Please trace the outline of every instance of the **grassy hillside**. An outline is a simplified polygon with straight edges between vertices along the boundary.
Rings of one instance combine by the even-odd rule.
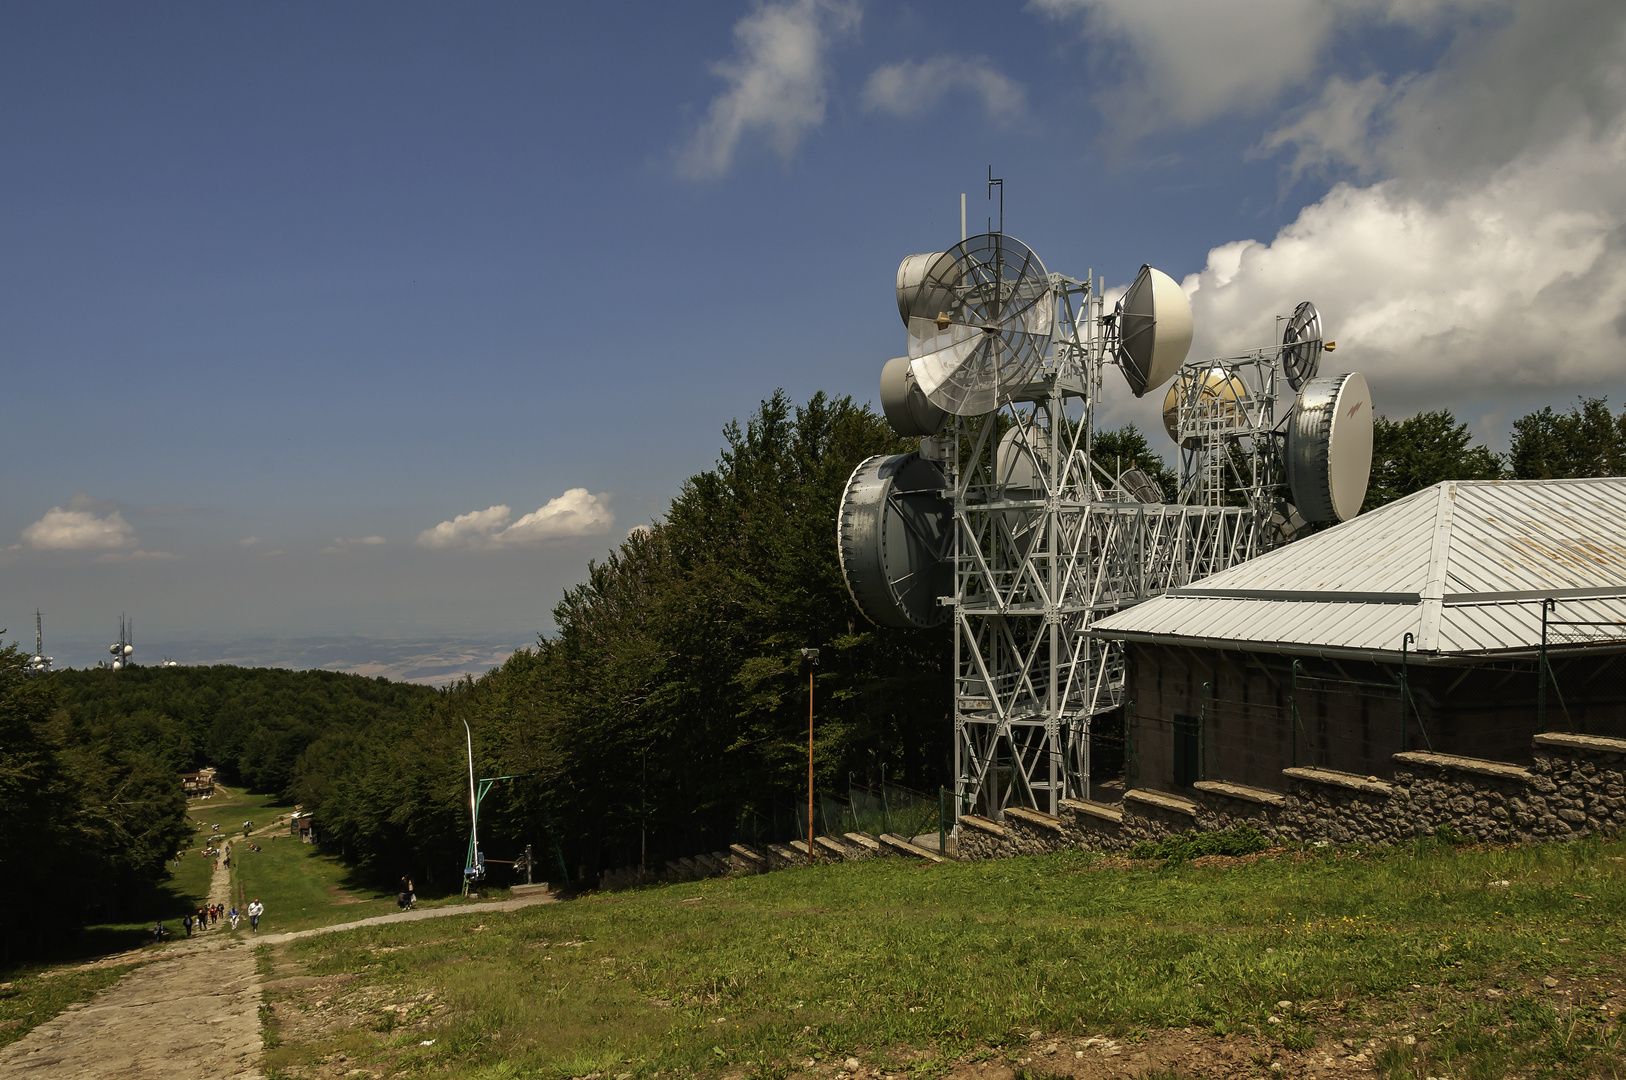
[[[1626,896],[1626,843],[1591,842],[1504,851],[1461,851],[1434,845],[1384,854],[1313,851],[1172,865],[1123,862],[1079,854],[931,867],[890,860],[661,887],[527,910],[343,932],[278,947],[271,984],[269,1075],[326,1075],[333,1065],[435,1076],[653,1076],[668,1073],[785,1078],[789,1074],[978,1072],[1005,1063],[1032,1076],[1095,1076],[1124,1065],[1195,1075],[1322,1073],[1335,1065],[1392,1076],[1614,1075],[1623,1069],[1617,1013],[1626,993],[1619,941]]]

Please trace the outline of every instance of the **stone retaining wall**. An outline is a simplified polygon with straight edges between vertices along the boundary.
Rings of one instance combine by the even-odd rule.
[[[1118,807],[1064,799],[1060,818],[1021,809],[1008,809],[1001,823],[969,815],[960,818],[959,855],[966,859],[1000,858],[1072,848],[1123,853],[1140,842],[1183,833],[1215,831],[1249,824],[1275,842],[1392,844],[1447,828],[1467,838],[1489,842],[1566,840],[1594,833],[1616,834],[1626,827],[1626,740],[1557,734],[1535,737],[1533,764],[1528,767],[1451,755],[1420,753],[1398,753],[1393,781],[1317,768],[1284,769],[1281,791],[1200,781],[1187,795],[1131,789]]]

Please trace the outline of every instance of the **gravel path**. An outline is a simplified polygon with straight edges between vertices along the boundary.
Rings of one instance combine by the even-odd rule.
[[[214,929],[156,950],[147,950],[92,962],[96,966],[155,957],[89,1003],[74,1006],[0,1051],[0,1080],[166,1080],[187,1075],[215,1080],[262,1080],[258,1065],[262,1049],[258,1017],[260,990],[252,948],[364,926],[458,915],[508,911],[556,900],[543,893],[508,901],[410,911],[369,918],[350,923],[290,933],[232,936],[224,920]],[[230,904],[230,871],[217,867],[211,882],[209,901]]]

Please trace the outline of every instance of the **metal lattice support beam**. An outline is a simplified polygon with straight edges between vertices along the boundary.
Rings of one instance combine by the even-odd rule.
[[[1050,275],[1058,312],[1055,336],[1041,376],[1001,412],[955,418],[939,450],[954,511],[953,608],[954,625],[956,794],[958,810],[1000,818],[1006,806],[1021,805],[1058,815],[1062,798],[1089,796],[1089,737],[1092,718],[1121,707],[1124,672],[1120,646],[1087,637],[1091,624],[1123,608],[1260,554],[1274,537],[1270,517],[1279,470],[1273,432],[1274,364],[1263,354],[1237,361],[1187,365],[1179,377],[1182,454],[1181,502],[1170,505],[1136,502],[1092,462],[1093,413],[1107,356],[1100,299],[1087,283]],[[1214,369],[1239,388],[1227,398],[1201,392]]]

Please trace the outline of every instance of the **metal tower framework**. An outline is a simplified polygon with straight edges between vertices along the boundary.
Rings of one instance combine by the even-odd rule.
[[[1121,646],[1088,637],[1092,623],[1124,608],[1255,556],[1291,536],[1281,494],[1281,433],[1274,419],[1278,349],[1184,365],[1176,379],[1181,453],[1181,493],[1176,504],[1140,502],[1092,458],[1092,431],[1104,368],[1111,360],[1113,327],[1092,274],[1086,282],[1051,273],[1048,279],[1056,307],[1055,329],[1041,374],[999,412],[956,417],[941,437],[922,439],[922,454],[942,464],[954,511],[954,595],[941,600],[953,605],[955,684],[955,762],[957,809],[1000,819],[1006,806],[1019,805],[1058,815],[1062,798],[1089,798],[1091,720],[1122,705],[1124,671]]]

